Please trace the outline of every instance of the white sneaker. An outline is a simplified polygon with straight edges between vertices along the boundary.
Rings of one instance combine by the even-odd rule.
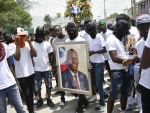
[[[75,97],[75,100],[78,101],[79,99],[79,97]]]
[[[65,103],[64,102],[60,102],[59,105],[59,106],[63,108],[64,106],[65,108]]]
[[[86,99],[88,100],[93,96],[86,96]]]
[[[135,107],[134,106],[129,104],[128,106],[127,104],[126,110],[131,110]]]
[[[90,99],[89,98],[89,103],[91,103],[97,100],[97,96],[96,95],[92,95]]]
[[[142,110],[142,108],[139,108],[139,113],[143,113]]]

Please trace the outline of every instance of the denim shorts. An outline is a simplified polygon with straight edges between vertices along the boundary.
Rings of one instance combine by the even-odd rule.
[[[52,81],[52,75],[51,77],[50,71],[41,72],[37,71],[35,71],[35,88],[37,92],[40,91],[41,91],[42,80],[43,78],[47,89],[52,89],[52,84],[51,79]]]
[[[111,70],[111,78],[110,93],[110,98],[114,100],[115,100],[119,98],[119,93],[123,94],[128,96],[130,92],[129,90],[130,86],[130,77],[128,76],[126,71],[124,70]]]

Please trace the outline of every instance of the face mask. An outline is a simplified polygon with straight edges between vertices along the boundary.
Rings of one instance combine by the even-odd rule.
[[[77,36],[78,35],[76,31],[77,30],[72,30],[74,31],[68,31],[69,38],[72,40],[74,40]]]

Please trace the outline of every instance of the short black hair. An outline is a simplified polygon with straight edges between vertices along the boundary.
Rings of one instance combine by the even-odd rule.
[[[36,28],[36,37],[44,37],[45,35],[44,28],[39,26]]]
[[[129,16],[125,14],[121,14],[117,16],[116,21],[117,22],[122,19],[127,21],[128,22],[132,21],[131,20]]]

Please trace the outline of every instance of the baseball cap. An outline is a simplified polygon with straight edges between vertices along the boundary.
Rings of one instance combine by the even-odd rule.
[[[19,27],[15,30],[15,33],[13,34],[22,35],[27,35],[26,31],[23,29],[23,28]]]
[[[99,20],[98,23],[98,25],[106,24],[106,21],[104,20]]]
[[[145,23],[150,23],[150,16],[147,14],[143,14],[139,16],[136,20],[136,25],[139,25]]]
[[[68,22],[67,27],[67,31],[68,29],[71,30],[75,30],[76,26],[77,25],[73,22]]]

